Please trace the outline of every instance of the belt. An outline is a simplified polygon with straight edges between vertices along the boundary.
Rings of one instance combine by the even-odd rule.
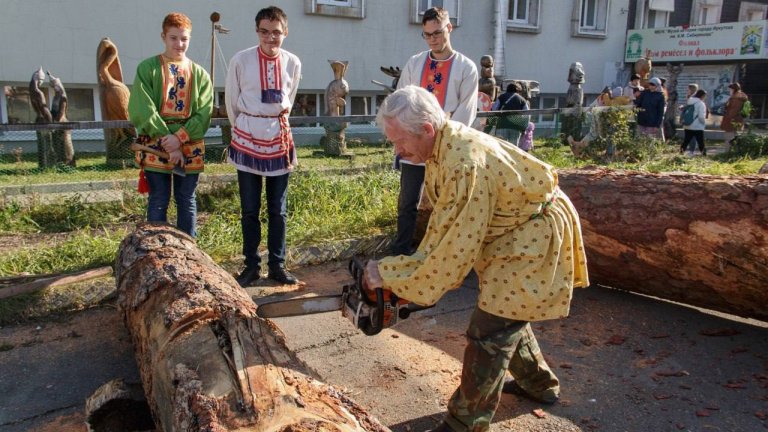
[[[286,161],[286,165],[289,169],[292,168],[290,152],[290,143],[291,131],[288,119],[289,109],[285,109],[277,115],[259,115],[246,112],[240,112],[243,114],[250,117],[261,118],[277,118],[280,126],[280,131],[279,135],[281,146],[280,148],[283,152],[283,156]]]
[[[543,202],[539,204],[539,211],[531,215],[529,219],[530,220],[541,218],[548,215],[548,209],[557,198],[560,194],[560,190],[559,187],[553,191],[552,196],[548,201]]]

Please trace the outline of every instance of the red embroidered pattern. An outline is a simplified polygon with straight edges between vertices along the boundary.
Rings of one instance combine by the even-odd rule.
[[[437,99],[441,107],[445,107],[445,102],[448,89],[448,85],[452,63],[455,56],[451,56],[449,59],[440,61],[432,59],[428,54],[422,70],[420,86],[433,94]]]

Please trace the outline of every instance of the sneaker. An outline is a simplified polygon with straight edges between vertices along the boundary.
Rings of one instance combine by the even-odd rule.
[[[521,387],[519,385],[513,378],[506,379],[502,389],[502,393],[515,395],[524,397],[534,401],[545,404],[553,404],[559,400],[559,395],[555,394],[554,391],[548,390],[541,395],[534,395],[529,393]]]
[[[236,277],[236,280],[241,287],[245,288],[253,285],[260,277],[260,270],[258,266],[246,266],[244,270]]]
[[[268,275],[268,278],[274,280],[283,284],[294,284],[298,283],[298,279],[283,267],[279,265],[279,267],[270,268]]]
[[[688,151],[687,154],[688,157],[694,157],[694,152],[692,151]]]

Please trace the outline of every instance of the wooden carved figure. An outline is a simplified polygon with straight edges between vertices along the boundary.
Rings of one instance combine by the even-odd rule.
[[[348,65],[348,61],[332,60],[328,60],[334,73],[334,80],[330,82],[326,89],[325,95],[326,103],[326,115],[331,116],[344,116],[346,103],[345,99],[349,91],[349,86],[347,82],[344,78]],[[345,137],[345,130],[348,125],[345,121],[341,123],[326,123],[324,127],[326,131],[326,135],[321,138],[321,144],[324,148],[325,154],[335,156],[346,156],[350,154],[347,151]]]
[[[47,70],[50,85],[54,92],[54,96],[51,103],[50,112],[54,122],[62,123],[68,121],[66,114],[68,103],[66,91],[60,79],[54,76]],[[61,162],[67,165],[74,167],[76,164],[73,144],[71,136],[71,130],[56,130],[52,132],[53,142]]]
[[[488,95],[494,101],[497,97],[499,92],[499,88],[496,84],[496,80],[494,76],[494,60],[492,56],[488,55],[481,56],[480,62],[481,66],[478,90]]]
[[[127,109],[130,93],[127,86],[123,82],[123,75],[116,45],[108,38],[103,38],[99,44],[97,50],[97,76],[99,85],[102,120],[128,120],[128,113]],[[129,147],[130,143],[134,140],[136,135],[133,128],[123,128],[121,129],[104,129],[108,165],[121,165],[132,162],[134,156]]]
[[[45,74],[41,65],[41,67],[33,73],[29,85],[29,95],[31,104],[36,113],[36,123],[51,123],[53,119],[45,100],[45,95],[40,87],[44,82],[45,78]]]
[[[334,73],[334,80],[330,82],[326,89],[325,95],[327,103],[327,115],[332,116],[338,116],[343,115],[346,104],[345,98],[349,91],[349,87],[344,77],[348,65],[348,61],[328,60]]]

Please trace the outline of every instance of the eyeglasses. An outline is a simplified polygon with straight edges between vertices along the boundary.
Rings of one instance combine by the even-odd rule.
[[[272,30],[272,31],[264,29],[257,29],[258,34],[262,37],[266,38],[270,36],[275,38],[279,38],[283,36],[284,34],[282,31],[278,30]]]
[[[447,24],[440,29],[430,33],[431,32],[423,32],[423,30],[421,34],[424,39],[437,38],[442,37],[445,32],[446,27],[447,28],[448,24]]]

